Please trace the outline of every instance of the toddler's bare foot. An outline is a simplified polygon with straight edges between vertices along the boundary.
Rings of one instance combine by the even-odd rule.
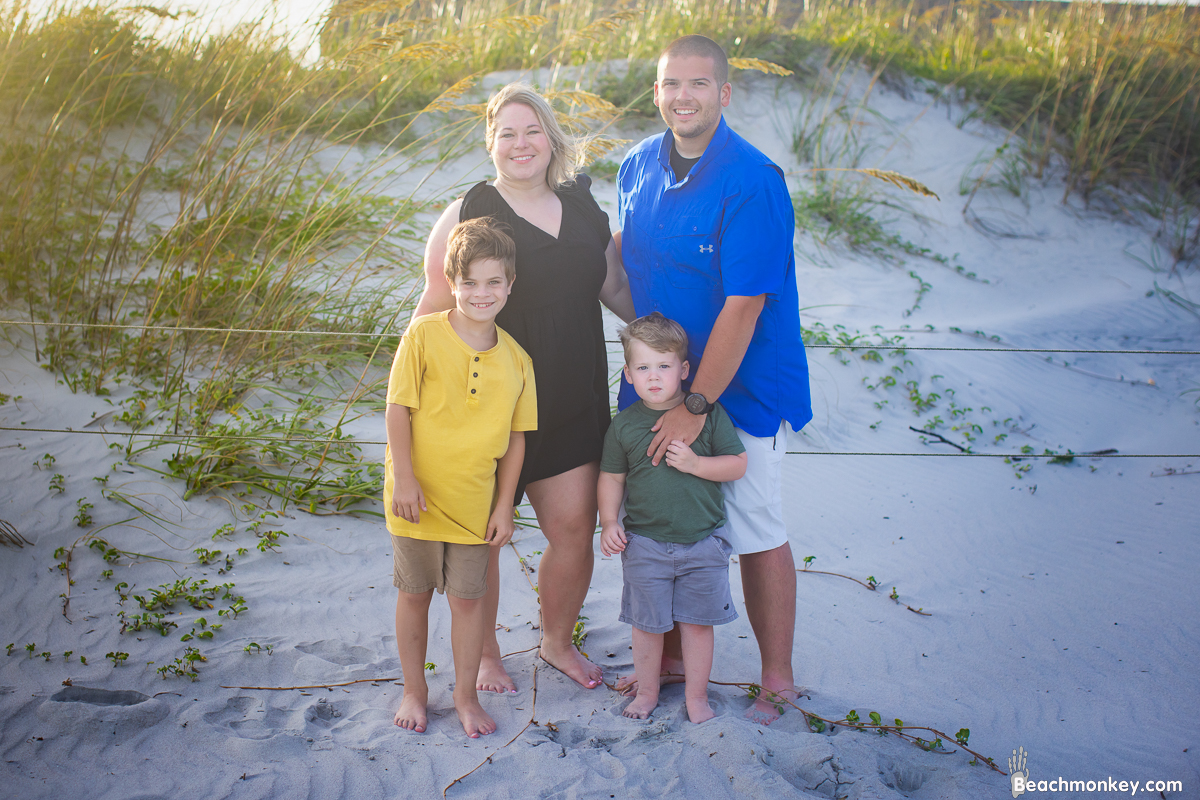
[[[456,710],[465,732],[471,738],[477,738],[481,735],[487,735],[493,733],[497,729],[496,722],[484,711],[477,698],[459,701],[456,697],[455,706]]]
[[[570,645],[564,650],[560,651],[552,650],[547,643],[543,642],[539,649],[539,657],[552,667],[566,675],[585,688],[592,689],[600,685],[603,677],[601,669],[582,655],[574,645]]]
[[[403,696],[400,706],[394,718],[394,725],[418,733],[422,733],[426,730],[427,720],[426,700],[415,693],[406,691]]]
[[[687,698],[685,701],[690,721],[697,724],[701,723],[716,716],[709,704],[707,697],[702,698]]]
[[[662,661],[659,683],[660,687],[669,684],[684,682],[684,668],[681,660],[664,657]],[[635,675],[620,677],[615,684],[615,689],[620,693],[627,696],[636,695],[638,683]]]
[[[650,697],[643,694],[638,694],[626,707],[622,712],[625,717],[636,719],[648,719],[657,705],[658,696]]]
[[[483,656],[480,662],[479,672],[476,686],[477,690],[501,694],[510,693],[516,693],[516,685],[506,671],[499,658]]]

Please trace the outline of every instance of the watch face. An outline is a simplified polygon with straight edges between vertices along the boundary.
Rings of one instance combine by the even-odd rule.
[[[689,393],[685,400],[685,406],[692,414],[700,414],[704,413],[708,405],[706,398],[702,395],[698,393]]]

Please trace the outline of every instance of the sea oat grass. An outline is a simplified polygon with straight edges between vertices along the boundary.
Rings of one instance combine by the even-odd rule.
[[[850,52],[873,64],[954,87],[979,105],[982,112],[1018,130],[1034,158],[1033,170],[1042,175],[1053,152],[1065,161],[1067,192],[1080,191],[1086,199],[1100,185],[1165,179],[1194,202],[1200,169],[1200,14],[1185,5],[1116,5],[1084,2],[1046,3],[962,2],[929,6],[895,0],[811,0],[793,30],[799,35]]]

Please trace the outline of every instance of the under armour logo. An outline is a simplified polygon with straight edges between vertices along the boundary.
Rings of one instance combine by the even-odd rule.
[[[714,245],[707,245],[700,244],[699,249],[700,253],[710,253],[714,252]]]

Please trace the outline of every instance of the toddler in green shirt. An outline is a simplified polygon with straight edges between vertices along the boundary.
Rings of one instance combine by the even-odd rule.
[[[682,643],[686,704],[690,721],[700,723],[715,716],[706,696],[714,645],[713,626],[736,620],[728,580],[729,544],[713,532],[726,522],[719,483],[738,479],[744,474],[748,458],[727,413],[715,403],[707,412],[704,427],[694,442],[671,441],[663,463],[655,467],[647,453],[661,414],[685,401],[684,381],[688,376],[687,336],[681,326],[656,312],[631,323],[619,333],[627,361],[623,371],[641,399],[616,416],[605,438],[598,489],[602,552],[609,556],[622,553],[623,583],[621,621],[633,625],[633,652],[637,694],[623,712],[626,717],[647,719],[658,703],[664,634],[678,624]],[[623,499],[626,514],[619,518]]]

